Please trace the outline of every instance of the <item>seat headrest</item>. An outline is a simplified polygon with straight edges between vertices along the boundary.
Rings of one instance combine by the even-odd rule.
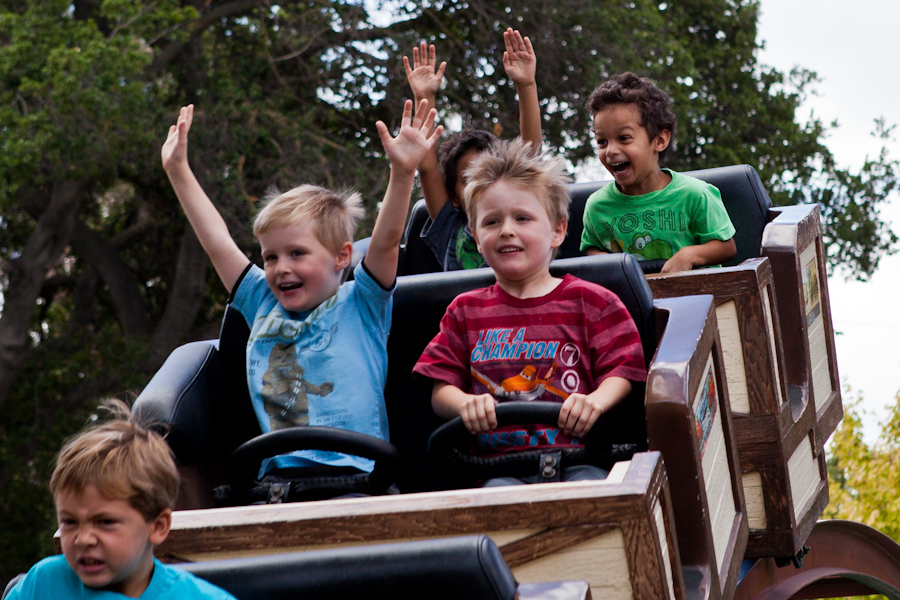
[[[420,597],[432,599],[484,598],[494,600],[512,600],[516,593],[516,582],[500,551],[491,539],[485,536],[468,536],[454,538],[374,545],[186,564],[180,567],[228,591],[242,600],[285,600],[299,598],[314,600],[329,598],[407,598]]]

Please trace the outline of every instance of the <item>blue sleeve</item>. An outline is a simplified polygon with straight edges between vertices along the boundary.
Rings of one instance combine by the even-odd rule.
[[[238,283],[230,303],[243,315],[249,326],[252,326],[258,310],[265,300],[271,297],[272,293],[266,281],[264,271],[256,265],[251,265]]]
[[[45,598],[53,598],[57,600],[65,600],[81,594],[77,591],[83,589],[83,585],[61,555],[55,555],[46,558],[35,564],[12,588],[3,600],[41,600]]]
[[[355,301],[360,310],[364,315],[364,320],[369,323],[381,327],[381,331],[385,334],[389,333],[392,304],[392,299],[396,283],[387,291],[372,277],[362,261],[354,268],[354,281],[353,279]]]

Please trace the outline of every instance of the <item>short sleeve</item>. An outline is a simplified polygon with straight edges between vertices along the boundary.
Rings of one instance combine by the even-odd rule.
[[[465,391],[470,388],[470,365],[467,341],[467,329],[464,321],[457,318],[459,316],[458,299],[451,303],[441,320],[439,332],[428,345],[414,368],[412,373],[453,385]]]
[[[692,221],[694,225],[694,234],[700,243],[704,243],[714,240],[727,241],[735,235],[735,229],[725,208],[719,190],[714,186],[705,183],[703,192],[700,196],[700,200],[696,204]]]

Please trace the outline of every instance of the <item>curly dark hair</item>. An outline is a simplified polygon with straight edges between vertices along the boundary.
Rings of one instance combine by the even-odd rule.
[[[439,164],[449,199],[462,200],[456,197],[456,184],[461,175],[457,170],[457,163],[466,152],[473,149],[482,152],[493,146],[493,144],[499,141],[495,135],[486,131],[467,128],[455,134],[441,144],[439,151]]]
[[[594,90],[588,99],[586,106],[592,118],[603,109],[613,104],[636,104],[641,116],[641,125],[645,127],[651,140],[656,138],[662,130],[669,130],[671,137],[670,143],[659,155],[660,163],[664,162],[666,156],[674,141],[676,125],[676,117],[671,108],[671,98],[648,78],[639,77],[630,71],[612,77]]]

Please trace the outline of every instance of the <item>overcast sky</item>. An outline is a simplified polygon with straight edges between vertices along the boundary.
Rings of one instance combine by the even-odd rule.
[[[881,145],[869,135],[874,129],[874,119],[884,116],[889,124],[900,124],[900,78],[897,71],[897,25],[900,21],[900,3],[895,0],[857,0],[850,2],[831,0],[762,0],[759,38],[766,44],[759,61],[784,71],[799,66],[816,71],[823,81],[817,85],[818,96],[810,99],[799,118],[807,118],[811,110],[826,123],[837,119],[839,126],[825,141],[841,165],[859,168],[867,155],[875,156]],[[838,274],[833,274],[829,280],[841,378],[864,397],[864,420],[867,441],[873,442],[879,430],[876,424],[884,419],[886,405],[893,401],[900,387],[900,315],[897,309],[897,299],[900,294],[900,255],[885,259],[869,283],[847,282]],[[893,224],[900,224],[900,204],[896,196],[883,213]],[[894,139],[889,145],[893,158],[900,158],[900,144]]]

